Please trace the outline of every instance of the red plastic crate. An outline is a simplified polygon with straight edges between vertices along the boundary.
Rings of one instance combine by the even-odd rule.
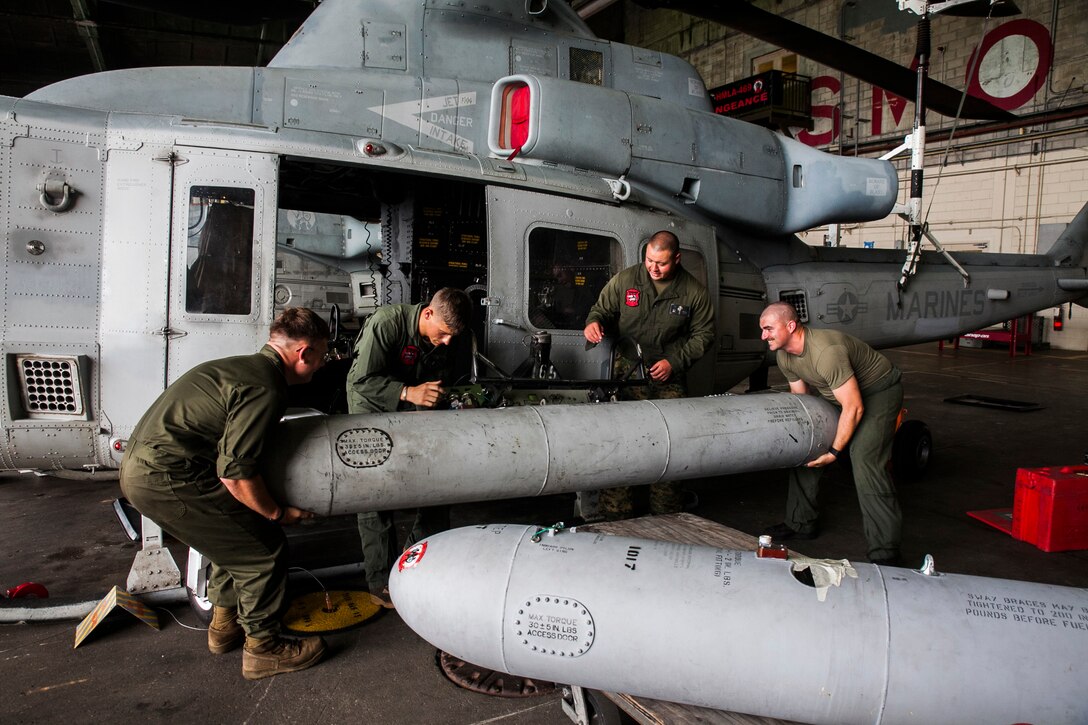
[[[1088,466],[1067,466],[1029,469],[1018,469],[1016,483],[1011,535],[1016,539],[1026,541],[1047,552],[1088,549]]]

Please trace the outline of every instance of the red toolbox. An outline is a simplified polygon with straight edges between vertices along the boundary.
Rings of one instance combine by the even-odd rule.
[[[1016,481],[1011,533],[1014,538],[1031,543],[1046,552],[1088,549],[1088,465],[1018,469]]]

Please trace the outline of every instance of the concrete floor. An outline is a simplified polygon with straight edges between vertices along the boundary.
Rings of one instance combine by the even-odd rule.
[[[502,699],[465,691],[449,683],[435,665],[435,650],[406,628],[394,612],[382,614],[356,630],[330,635],[328,660],[308,671],[256,682],[241,679],[239,652],[216,657],[207,653],[205,635],[187,604],[177,604],[160,610],[161,630],[157,632],[129,616],[115,612],[79,649],[72,649],[76,621],[0,625],[0,676],[4,722],[83,722],[132,717],[154,722],[183,718],[219,722],[338,722],[352,720],[404,723],[567,723],[556,695],[530,699]],[[1004,349],[967,349],[939,352],[935,343],[888,352],[904,372],[909,416],[927,422],[934,437],[934,456],[926,477],[898,488],[905,518],[903,556],[914,567],[929,552],[943,571],[1088,587],[1088,551],[1049,554],[965,516],[967,510],[1012,507],[1016,468],[1083,463],[1088,447],[1088,355],[1057,351],[1010,358]],[[53,598],[98,599],[115,584],[123,586],[136,546],[125,539],[110,509],[117,483],[92,483],[23,475],[0,477],[0,591],[29,580],[45,584]],[[695,513],[752,534],[783,519],[786,473],[779,471],[688,483],[700,498]],[[808,555],[864,559],[865,549],[856,499],[848,470],[829,470],[821,494],[823,535],[798,547]],[[551,523],[570,519],[571,495],[455,507],[455,526],[491,521]],[[943,403],[948,396],[971,394],[1041,403],[1045,409],[1026,414]],[[350,551],[351,520],[326,522],[340,551]],[[329,588],[362,587],[358,577],[326,582]],[[782,378],[772,370],[771,386],[784,388]],[[175,548],[176,559],[184,566],[184,553]]]

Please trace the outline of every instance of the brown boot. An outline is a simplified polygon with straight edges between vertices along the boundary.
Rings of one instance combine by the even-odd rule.
[[[216,654],[222,654],[233,650],[243,642],[245,635],[243,629],[237,620],[237,610],[232,608],[213,606],[213,615],[208,631],[208,646],[211,653]]]
[[[324,640],[319,636],[297,639],[287,638],[276,635],[265,639],[257,639],[247,636],[243,652],[242,669],[243,677],[248,680],[255,680],[276,675],[305,669],[317,663],[324,654],[326,647]]]

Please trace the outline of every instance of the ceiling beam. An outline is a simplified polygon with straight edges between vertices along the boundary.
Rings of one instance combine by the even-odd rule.
[[[70,0],[77,30],[87,46],[94,72],[101,72],[107,70],[107,67],[99,38],[97,25],[91,17],[86,0]]]

